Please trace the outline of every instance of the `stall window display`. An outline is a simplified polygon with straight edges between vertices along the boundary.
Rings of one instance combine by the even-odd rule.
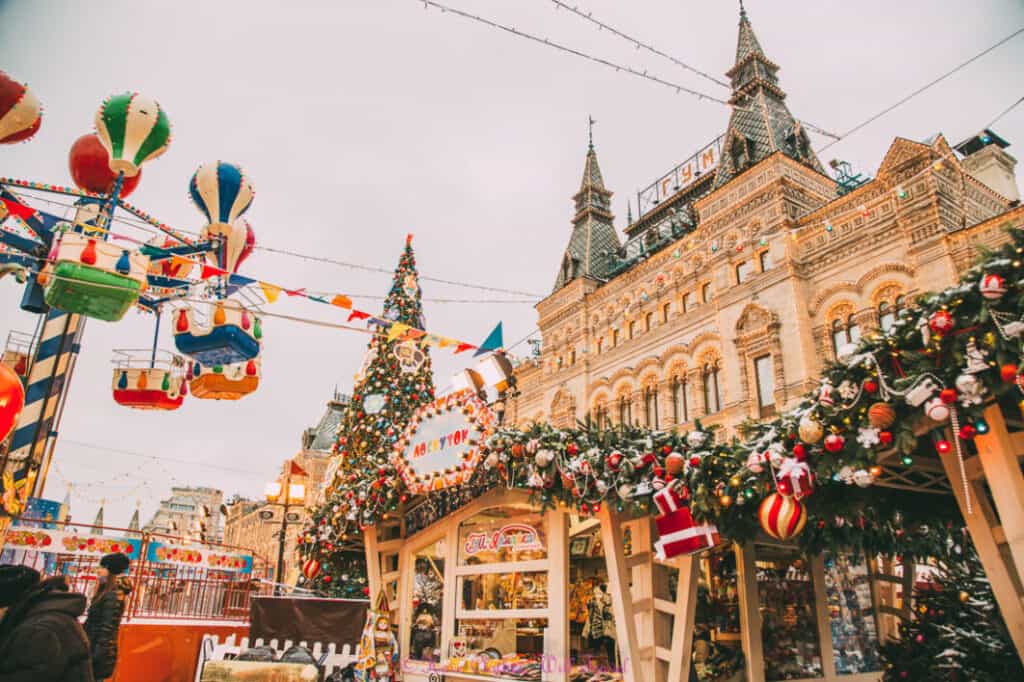
[[[617,668],[618,661],[616,624],[612,613],[604,548],[597,527],[573,535],[570,540],[570,573],[569,618],[571,641],[571,653],[574,665],[572,669],[571,679],[581,682],[594,682],[619,679]]]
[[[524,609],[542,609],[547,607],[547,572],[488,573],[480,575],[459,577],[458,592],[462,597],[461,609],[469,611],[480,610]]]
[[[878,631],[872,601],[868,568],[865,561],[856,562],[854,558],[844,555],[826,554],[824,558],[824,582],[829,612],[830,630],[833,646],[833,658],[837,674],[850,674],[879,671],[882,667],[879,655]]]
[[[452,650],[445,667],[449,671],[492,676],[508,679],[535,681],[541,680],[544,631],[547,626],[547,619],[476,619],[456,621],[455,632],[451,645]]]
[[[795,548],[759,545],[757,549],[756,574],[759,608],[762,620],[762,632],[765,678],[768,682],[819,677],[824,675],[818,629],[814,584],[810,565]]]
[[[413,580],[413,614],[412,633],[409,656],[412,661],[440,661],[440,644],[443,609],[443,593],[445,562],[444,554],[435,543],[415,554],[415,574]]]
[[[693,640],[693,669],[697,682],[718,682],[733,679],[742,673],[744,658],[741,646],[740,611],[736,549],[730,544],[725,544],[704,555],[700,560],[700,576],[698,581]]]

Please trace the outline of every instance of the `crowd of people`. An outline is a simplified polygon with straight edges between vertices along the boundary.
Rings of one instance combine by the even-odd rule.
[[[90,603],[84,594],[70,591],[66,580],[60,576],[44,578],[33,568],[17,565],[0,565],[0,682],[102,682],[113,675],[117,659],[118,630],[131,585],[124,575],[131,563],[124,554],[114,553],[103,557],[98,568],[99,585]]]

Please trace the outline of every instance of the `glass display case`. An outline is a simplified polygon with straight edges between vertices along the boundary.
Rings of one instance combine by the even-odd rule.
[[[698,579],[693,635],[692,654],[693,669],[698,682],[716,682],[733,679],[736,675],[742,673],[744,656],[741,645],[741,634],[739,580],[736,554],[733,545],[729,543],[718,547],[699,558],[700,572]]]
[[[882,670],[879,654],[878,631],[871,592],[870,578],[867,562],[847,555],[825,554],[824,559],[824,584],[829,613],[829,626],[832,642],[834,664],[837,674],[844,675]]]

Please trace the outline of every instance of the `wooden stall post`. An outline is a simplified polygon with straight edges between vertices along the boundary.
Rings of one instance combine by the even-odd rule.
[[[996,515],[990,505],[980,478],[970,472],[968,486],[974,513],[968,513],[965,500],[959,465],[954,455],[948,455],[941,458],[966,525],[990,583],[999,608],[1019,656],[1024,660],[1024,604],[1013,575],[1000,553],[996,535],[997,528]],[[904,604],[911,600],[911,594],[904,591]],[[978,466],[968,466],[968,472],[977,471]],[[911,565],[904,568],[905,572],[914,570]],[[1000,424],[1004,424],[1001,415],[997,415]],[[990,426],[993,430],[997,427],[990,421]]]
[[[548,606],[549,614],[544,666],[544,682],[568,682],[570,669],[570,637],[568,613],[569,609],[569,596],[568,585],[570,565],[569,546],[569,516],[565,508],[558,507],[548,513],[549,563],[548,594]]]
[[[370,592],[369,597],[371,606],[375,604],[381,589],[381,581],[380,560],[377,545],[377,532],[376,527],[371,525],[366,527],[363,531],[364,545],[366,558],[368,585]]]
[[[986,434],[979,434],[975,440],[980,460],[995,506],[1016,571],[1018,584],[1024,585],[1024,481],[1014,440],[1008,430],[999,405],[994,403],[986,409],[984,415],[990,431]],[[951,477],[951,481],[956,487],[956,480]]]
[[[695,621],[698,581],[700,570],[699,559],[691,555],[678,558],[675,562],[679,569],[676,598],[674,607],[674,621],[667,680],[671,682],[680,681],[689,679],[690,666],[692,665],[692,644]]]
[[[632,587],[630,592],[633,603],[634,620],[632,625],[636,628],[638,653],[644,680],[654,680],[656,661],[656,647],[654,627],[654,570],[653,561],[651,517],[643,517],[629,523],[632,535],[632,554],[626,558],[625,564],[629,573]]]
[[[641,670],[633,604],[629,580],[630,574],[624,554],[623,535],[620,516],[610,510],[606,505],[597,513],[600,521],[609,579],[608,583],[616,623],[623,626],[617,628],[623,678],[623,682],[642,682]]]
[[[748,674],[747,682],[765,682],[761,614],[760,616],[753,542],[742,545],[735,544],[737,563],[737,579],[739,595],[742,645],[745,657]]]

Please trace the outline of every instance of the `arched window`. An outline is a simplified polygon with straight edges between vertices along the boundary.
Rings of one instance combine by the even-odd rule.
[[[704,393],[706,413],[711,415],[722,410],[722,398],[719,373],[720,369],[717,362],[705,364],[703,373]]]
[[[645,423],[648,428],[657,430],[659,428],[658,419],[658,398],[656,385],[649,385],[644,391],[643,395],[644,401],[644,409]]]
[[[896,308],[888,302],[884,301],[879,304],[878,308],[879,320],[881,328],[884,332],[890,330],[896,321]]]
[[[847,319],[847,332],[851,343],[856,343],[860,340],[861,336],[859,324],[855,320],[854,316],[850,315]]]
[[[672,378],[671,390],[673,413],[673,419],[675,424],[681,424],[689,422],[687,390],[687,382],[685,377],[676,376]]]
[[[597,427],[601,429],[608,428],[610,423],[607,404],[603,402],[596,404],[594,411],[594,421]]]
[[[618,407],[618,417],[620,425],[628,425],[632,423],[631,407],[631,403],[627,397],[624,395],[619,398]]]
[[[855,317],[851,313],[845,320],[837,318],[833,320],[831,327],[833,350],[837,354],[842,347],[848,344],[857,343],[861,337],[861,331],[859,325],[856,321]]]

